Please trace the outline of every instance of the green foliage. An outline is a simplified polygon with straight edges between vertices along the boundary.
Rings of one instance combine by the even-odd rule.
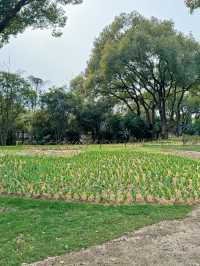
[[[87,68],[86,75],[86,86],[95,94],[99,96],[110,97],[115,97],[126,105],[131,111],[137,113],[139,117],[144,112],[149,128],[154,128],[156,121],[156,113],[158,113],[161,125],[162,136],[167,137],[169,128],[173,125],[174,127],[180,124],[181,116],[180,106],[184,97],[191,88],[199,84],[199,69],[200,45],[191,36],[187,37],[175,30],[172,21],[160,21],[154,18],[150,19],[146,19],[136,13],[132,13],[128,15],[123,14],[115,19],[113,23],[104,29],[94,44],[94,49]]]
[[[153,134],[149,131],[148,126],[142,118],[130,112],[126,114],[124,118],[124,125],[126,129],[129,133],[129,135],[135,137],[135,139],[140,140],[151,138]]]
[[[31,123],[31,131],[32,135],[36,141],[37,142],[39,142],[47,136],[49,136],[51,133],[51,126],[48,113],[45,111],[41,110],[33,114],[32,120]]]
[[[32,119],[29,124],[32,125],[32,130],[28,131],[39,144],[68,142],[75,143],[81,142],[81,136],[91,136],[93,143],[106,142],[122,142],[126,141],[132,137],[140,140],[151,137],[151,133],[145,123],[145,121],[133,114],[114,113],[115,102],[109,101],[106,99],[95,100],[88,97],[83,99],[83,95],[79,85],[75,82],[70,92],[62,88],[56,88],[49,90],[49,92],[43,94],[40,98],[40,108],[32,114]]]
[[[83,151],[80,155],[69,158],[37,157],[22,157],[9,155],[0,157],[0,191],[6,193],[15,193],[30,196],[56,198],[72,200],[81,200],[98,202],[119,203],[131,203],[139,201],[146,202],[158,202],[164,200],[169,203],[180,202],[198,202],[200,198],[199,188],[200,186],[200,166],[199,161],[190,159],[167,155],[156,154],[145,152],[134,151],[130,148],[121,148],[113,150],[98,150],[94,146],[94,150]]]
[[[8,81],[2,83],[1,87],[3,88],[7,95],[13,101],[5,101],[5,96],[1,98],[2,103],[1,116],[1,133],[5,126],[8,130],[5,136],[9,140],[0,143],[15,144],[15,136],[17,132],[17,139],[20,143],[31,144],[82,143],[86,139],[91,143],[115,143],[142,140],[155,139],[159,138],[161,130],[161,123],[159,117],[155,118],[154,124],[151,128],[145,118],[145,113],[143,112],[139,115],[134,110],[128,111],[126,107],[118,102],[115,98],[111,99],[105,96],[97,97],[86,95],[85,88],[85,79],[81,76],[74,79],[70,86],[70,90],[64,88],[52,88],[43,93],[36,83],[33,90],[30,83],[17,75],[5,73],[1,75]],[[186,94],[181,105],[182,122],[181,127],[183,132],[189,134],[199,134],[198,126],[199,106],[199,98],[198,87],[194,87],[189,94]],[[11,77],[19,81],[14,84]],[[171,108],[170,104],[166,107]]]
[[[28,82],[17,74],[12,74],[4,72],[0,72],[0,144],[5,146],[8,142],[9,134],[12,140],[12,135],[16,130],[16,121],[19,115],[24,112],[26,107],[28,108],[32,103],[35,96],[35,93]]]
[[[200,51],[200,44],[191,36],[186,36],[176,31],[172,21],[161,21],[155,18],[147,19],[135,12],[130,14],[122,14],[106,27],[95,41],[93,50],[86,70],[71,81],[69,88],[52,88],[45,92],[41,90],[45,83],[38,77],[30,76],[28,82],[17,75],[2,73],[0,83],[0,89],[4,88],[7,94],[12,94],[12,100],[7,101],[5,96],[1,97],[2,108],[0,112],[1,139],[0,144],[15,144],[15,131],[20,131],[20,142],[27,143],[41,144],[52,143],[80,143],[84,138],[94,143],[113,142],[123,142],[148,139],[168,138],[169,133],[180,137],[183,133],[190,134],[199,134],[199,111]],[[3,20],[16,5],[22,4],[21,8],[11,20],[4,31],[0,32],[0,37],[7,39],[6,32],[13,34],[30,26],[41,28],[51,26],[64,26],[65,17],[63,9],[66,4],[78,2],[63,0],[46,1],[26,0],[16,0],[14,1],[0,1],[2,8],[0,12],[0,29]]]
[[[197,119],[193,121],[189,124],[187,126],[184,130],[184,133],[190,135],[195,135],[200,136],[200,119]]]
[[[76,99],[72,93],[67,93],[65,88],[51,89],[40,97],[41,101],[41,111],[35,114],[34,121],[34,130],[37,136],[37,131],[41,137],[45,137],[44,133],[49,131],[49,136],[53,138],[56,142],[60,142],[64,140],[66,133],[69,121],[73,112],[77,107]],[[47,129],[44,128],[43,135],[40,130],[43,126],[43,118]]]
[[[82,2],[82,0],[52,0],[54,1],[46,0],[0,0],[0,45],[2,45],[9,40],[10,35],[16,35],[24,31],[28,27],[44,29],[45,28],[53,28],[53,35],[58,37],[61,33],[60,28],[64,27],[66,23],[65,6],[68,4],[78,4]]]
[[[194,135],[194,134],[199,135],[199,131],[198,127],[200,115],[200,87],[198,86],[192,89],[189,94],[186,95],[186,98],[185,96],[181,105],[181,109],[183,118],[183,131],[184,133]]]
[[[185,1],[187,6],[189,7],[191,11],[193,11],[198,8],[200,7],[200,0],[187,0]]]
[[[75,94],[83,97],[86,96],[86,91],[87,93],[85,86],[85,78],[84,74],[81,74],[75,77],[75,78],[71,80],[70,85],[70,91]]]
[[[84,104],[83,103],[82,109],[78,116],[78,121],[84,133],[91,133],[92,135],[93,142],[98,141],[100,141],[103,136],[102,137],[102,132],[106,130],[107,122],[107,118],[111,116],[111,107],[112,105],[106,101],[101,101],[93,102],[95,101],[90,101]]]

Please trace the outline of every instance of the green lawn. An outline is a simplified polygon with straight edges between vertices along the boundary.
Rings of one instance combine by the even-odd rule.
[[[59,201],[43,201],[4,197],[0,197],[0,266],[12,266],[21,265],[21,263],[29,263],[47,258],[49,256],[54,256],[59,255],[93,245],[99,244],[111,239],[118,237],[132,230],[151,224],[158,222],[162,220],[183,218],[191,210],[191,206],[166,206],[146,205],[124,206],[109,206],[86,204],[72,204]]]

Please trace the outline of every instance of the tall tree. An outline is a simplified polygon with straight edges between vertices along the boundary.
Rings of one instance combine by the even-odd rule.
[[[72,94],[67,92],[64,88],[51,88],[50,91],[41,96],[42,108],[43,112],[46,112],[49,122],[49,124],[53,133],[53,136],[57,143],[63,141],[66,135],[66,132],[68,124],[68,119],[73,109],[74,107],[75,109],[74,102],[74,98]]]
[[[32,75],[28,77],[28,79],[31,83],[35,90],[35,100],[33,104],[32,109],[33,111],[36,110],[39,104],[39,100],[41,95],[42,95],[42,89],[45,85],[47,82],[40,78],[36,77]]]
[[[5,72],[0,72],[0,145],[6,145],[8,141],[9,135],[15,134],[15,126],[17,117],[23,112],[25,107],[28,107],[30,103],[35,96],[35,94],[28,82],[18,75]]]
[[[61,34],[60,29],[65,26],[66,22],[65,7],[68,4],[78,4],[82,2],[82,0],[0,0],[0,44],[2,45],[9,40],[10,35],[16,35],[24,31],[27,27],[40,28],[40,29],[47,28],[53,28],[53,35],[58,36]]]
[[[123,14],[114,21],[111,25],[107,27],[96,41],[94,49],[86,71],[88,87],[98,95],[111,96],[119,99],[127,105],[131,111],[136,112],[140,117],[141,111],[145,113],[149,126],[152,127],[155,123],[155,116],[158,112],[160,118],[163,138],[167,138],[170,124],[180,120],[180,106],[183,98],[193,86],[199,83],[200,72],[199,69],[200,46],[191,36],[187,37],[175,30],[172,21],[160,21],[154,18],[148,20],[136,13],[132,13],[128,15]],[[171,103],[170,108],[166,109],[169,99]]]
[[[82,73],[80,74],[71,80],[70,85],[70,91],[75,94],[81,96],[79,97],[83,97],[86,96],[87,92],[86,88],[85,87],[85,77],[84,73]]]

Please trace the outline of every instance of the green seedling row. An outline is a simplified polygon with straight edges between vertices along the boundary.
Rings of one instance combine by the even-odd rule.
[[[109,203],[113,204],[142,202],[179,203],[195,203],[200,201],[200,162],[196,160],[168,155],[132,151],[128,150],[105,151],[85,151],[76,156],[67,158],[63,157],[59,158],[40,156],[28,157],[12,155],[8,155],[0,157],[0,193],[22,195],[33,197],[60,199],[72,201],[85,201]]]

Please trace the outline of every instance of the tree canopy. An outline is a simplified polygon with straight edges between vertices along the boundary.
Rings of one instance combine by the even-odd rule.
[[[0,144],[5,145],[8,141],[9,138],[12,138],[16,131],[16,120],[19,114],[24,112],[25,108],[29,108],[34,100],[35,96],[35,91],[31,87],[31,86],[25,79],[21,77],[17,74],[13,74],[5,72],[0,72]]]
[[[136,110],[139,117],[144,110],[149,127],[154,127],[156,114],[158,113],[161,121],[162,135],[167,137],[169,128],[174,126],[180,123],[180,106],[184,97],[192,87],[199,83],[200,73],[199,63],[200,57],[200,44],[196,42],[192,36],[185,36],[174,29],[174,24],[170,21],[160,21],[154,18],[149,20],[134,12],[130,14],[123,14],[115,19],[115,20],[110,26],[106,27],[95,42],[93,52],[86,71],[87,81],[88,88],[98,95],[108,96],[117,98],[127,105],[130,110],[134,112]]]
[[[65,12],[65,6],[68,4],[78,4],[82,2],[82,0],[0,0],[0,44],[2,45],[3,43],[8,41],[11,35],[16,35],[24,31],[27,27],[40,28],[40,29],[47,28],[53,28],[53,35],[58,36],[61,34],[60,29],[65,26],[67,18]]]
[[[193,11],[198,8],[200,7],[200,0],[186,0],[186,5],[191,9],[189,10]]]
[[[200,44],[191,35],[187,36],[175,29],[172,21],[165,20],[161,21],[155,18],[147,19],[136,12],[128,14],[122,14],[115,18],[113,22],[104,29],[96,40],[85,71],[73,79],[68,86],[47,88],[47,83],[40,78],[32,75],[26,78],[14,73],[0,72],[0,145],[14,144],[18,140],[23,143],[28,144],[85,143],[91,142],[95,143],[122,142],[148,139],[166,138],[171,134],[179,136],[184,133],[193,135],[200,134]],[[53,28],[53,34],[57,35],[66,22],[65,8],[66,4],[79,4],[82,0],[0,0],[0,46],[9,40],[10,36],[24,31],[27,27],[40,28]],[[199,1],[188,1],[187,5],[193,10],[199,6]]]

